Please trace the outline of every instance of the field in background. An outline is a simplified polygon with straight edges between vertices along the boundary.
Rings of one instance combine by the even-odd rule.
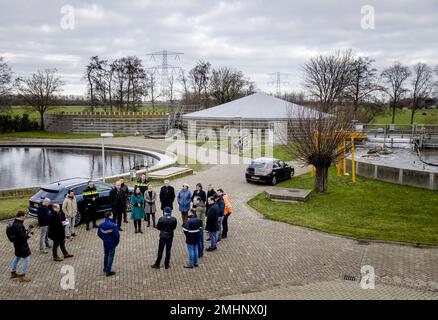
[[[438,124],[438,109],[422,109],[424,110],[419,110],[415,112],[414,119],[414,123],[419,124]],[[395,117],[395,124],[410,124],[411,110],[397,110]],[[388,112],[382,115],[377,116],[373,121],[373,123],[380,124],[390,124],[392,119],[392,111],[388,111]]]

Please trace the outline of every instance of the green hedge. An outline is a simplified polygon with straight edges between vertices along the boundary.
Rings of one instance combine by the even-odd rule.
[[[8,114],[0,114],[0,133],[17,132],[24,132],[37,130],[39,127],[38,121],[30,120],[28,114],[25,114],[12,116]]]

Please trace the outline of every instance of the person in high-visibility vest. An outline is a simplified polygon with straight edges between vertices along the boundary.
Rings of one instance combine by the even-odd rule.
[[[229,200],[228,195],[224,193],[223,189],[218,189],[218,192],[220,196],[221,196],[223,200],[225,205],[224,210],[224,216],[222,222],[222,233],[221,238],[227,238],[228,228],[228,219],[232,212],[232,206]]]
[[[141,191],[141,195],[142,193],[144,196],[145,191],[147,191],[150,183],[148,179],[147,179],[145,174],[142,174],[140,178],[136,183],[134,187],[134,188],[139,187]]]
[[[97,199],[99,198],[99,194],[97,191],[93,181],[89,181],[87,187],[84,191],[82,195],[85,203],[85,212],[86,230],[89,230],[89,224],[91,220],[93,223],[93,228],[97,228],[96,219],[96,213]]]

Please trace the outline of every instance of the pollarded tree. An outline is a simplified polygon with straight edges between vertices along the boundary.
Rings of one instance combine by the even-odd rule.
[[[41,130],[44,130],[44,114],[52,107],[58,103],[59,99],[58,95],[62,90],[64,83],[57,74],[57,69],[45,69],[43,70],[39,70],[27,78],[20,78],[16,79],[16,84],[18,93],[31,108],[40,114],[41,124]]]
[[[347,152],[350,147],[349,134],[348,132],[352,130],[352,122],[344,118],[342,113],[336,114],[337,113],[328,114],[320,110],[303,108],[298,111],[289,114],[287,133],[281,138],[285,144],[287,152],[298,160],[308,165],[313,165],[315,168],[315,175],[314,190],[318,192],[325,192],[328,188],[328,169],[336,160],[342,151],[338,148],[345,141]]]

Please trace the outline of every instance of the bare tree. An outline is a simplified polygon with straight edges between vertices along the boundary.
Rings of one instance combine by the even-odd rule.
[[[199,105],[202,105],[203,102],[206,108],[207,107],[208,95],[208,89],[209,85],[210,75],[211,63],[203,61],[199,61],[195,67],[191,69],[189,73],[189,77]]]
[[[411,94],[412,100],[411,113],[410,124],[413,124],[414,119],[414,115],[416,111],[424,106],[425,101],[430,95],[432,91],[433,87],[433,72],[431,67],[424,63],[418,63],[413,66],[413,74],[414,78],[412,81],[412,87]]]
[[[39,70],[28,78],[18,78],[16,81],[17,88],[19,94],[33,110],[37,111],[40,115],[41,123],[41,130],[44,130],[44,114],[53,106],[57,103],[58,99],[57,94],[61,92],[64,83],[57,74],[57,69],[47,69],[43,70]]]
[[[351,100],[353,104],[353,119],[357,119],[357,114],[359,106],[369,101],[372,93],[377,91],[382,88],[377,84],[377,79],[376,75],[377,69],[373,68],[372,63],[373,65],[374,60],[370,58],[365,56],[366,57],[359,57],[353,60],[351,66],[351,73],[352,78],[351,85],[347,89],[347,95]]]
[[[212,70],[211,75],[210,86],[209,90],[210,94],[215,100],[217,104],[222,104],[250,94],[254,91],[253,83],[245,79],[243,72],[234,69],[229,67],[220,67]]]
[[[148,72],[147,77],[147,86],[150,92],[150,100],[153,108],[153,112],[155,112],[155,101],[160,97],[158,88],[159,86],[159,79],[156,74],[155,70],[152,69]]]
[[[390,104],[392,108],[392,119],[391,123],[395,123],[395,114],[396,108],[400,100],[403,96],[408,90],[404,87],[404,83],[411,74],[410,70],[407,66],[403,66],[400,62],[395,62],[392,66],[384,70],[381,74],[382,77],[387,86],[384,90],[389,95],[391,100]]]
[[[90,99],[90,103],[91,111],[93,111],[97,105],[98,100],[96,96],[96,91],[98,90],[102,91],[104,88],[102,85],[102,78],[104,75],[107,62],[108,61],[100,59],[98,56],[92,56],[87,66],[83,77],[87,80],[88,92]]]
[[[0,57],[0,96],[6,95],[10,92],[12,83],[12,71],[10,67],[7,62],[5,62],[3,57]]]
[[[324,112],[328,112],[332,110],[336,103],[344,96],[346,88],[352,85],[352,69],[353,55],[351,49],[343,52],[337,52],[336,54],[327,56],[321,55],[311,58],[309,62],[304,64],[302,68],[304,73],[304,86],[310,94],[312,96],[317,100],[321,110]]]
[[[347,150],[351,147],[348,138],[348,132],[352,127],[352,123],[343,118],[342,114],[328,114],[318,110],[303,108],[298,111],[289,113],[288,126],[287,135],[280,138],[284,141],[287,152],[308,165],[313,165],[315,168],[315,178],[314,189],[318,192],[323,192],[327,191],[328,185],[328,169],[340,154],[340,150],[338,146],[345,141]]]

